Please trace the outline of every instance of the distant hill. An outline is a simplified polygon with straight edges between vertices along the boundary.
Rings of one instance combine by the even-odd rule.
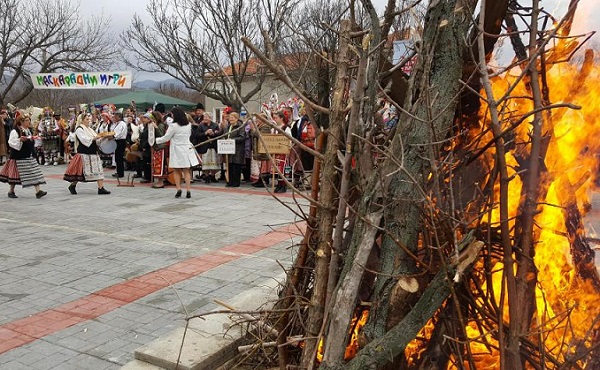
[[[158,88],[161,84],[164,85],[172,85],[183,88],[184,86],[181,82],[173,78],[169,79],[163,80],[160,81],[150,80],[145,80],[137,82],[132,83],[134,89],[143,89],[152,90]]]

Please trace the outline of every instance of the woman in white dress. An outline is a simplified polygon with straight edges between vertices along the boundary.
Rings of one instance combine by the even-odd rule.
[[[174,123],[169,126],[164,136],[156,138],[156,144],[163,144],[170,140],[169,153],[169,168],[174,171],[175,183],[177,191],[175,195],[176,198],[180,198],[182,193],[181,186],[182,175],[185,180],[186,186],[186,198],[191,198],[191,173],[190,168],[198,165],[199,161],[194,147],[190,140],[191,132],[191,126],[184,111],[179,107],[174,107],[171,112],[173,116]]]

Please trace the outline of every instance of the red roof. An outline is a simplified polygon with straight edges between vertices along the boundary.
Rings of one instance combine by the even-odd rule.
[[[309,53],[299,53],[295,54],[278,57],[277,64],[283,64],[286,69],[291,70],[295,70],[303,67],[310,55]],[[261,72],[266,66],[256,57],[251,57],[247,62],[236,63],[233,67],[238,72],[242,71],[246,66],[245,75],[250,75]],[[231,76],[232,74],[232,66],[227,66],[222,69],[226,75]]]

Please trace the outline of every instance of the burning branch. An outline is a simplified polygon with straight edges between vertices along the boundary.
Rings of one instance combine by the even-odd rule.
[[[361,370],[373,368],[377,368],[402,353],[409,342],[414,339],[423,326],[424,326],[450,295],[450,288],[449,277],[455,273],[452,268],[448,270],[442,269],[435,276],[416,304],[404,318],[404,319],[388,331],[382,337],[372,341],[359,351],[354,359],[353,359],[344,367],[349,370]]]
[[[595,253],[589,245],[584,237],[585,231],[581,215],[577,205],[576,192],[576,188],[570,184],[566,176],[560,178],[558,182],[559,193],[562,194],[561,199],[561,204],[565,221],[565,225],[570,243],[571,256],[578,276],[585,281],[589,281],[594,287],[597,293],[600,293],[600,277],[595,262]]]
[[[454,256],[451,263],[456,266],[456,270],[455,275],[453,281],[456,283],[460,282],[462,276],[466,268],[475,261],[484,244],[483,242],[477,240],[469,244],[466,248],[461,251],[458,256]]]

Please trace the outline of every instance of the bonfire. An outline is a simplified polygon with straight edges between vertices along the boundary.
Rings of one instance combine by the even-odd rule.
[[[388,70],[389,64],[377,60],[388,23],[403,12],[387,9],[382,22],[373,22],[363,31],[352,21],[342,21],[331,107],[312,106],[313,110],[330,116],[326,143],[318,147],[324,158],[317,158],[307,231],[275,311],[266,319],[279,330],[270,358],[282,369],[548,369],[600,369],[600,278],[583,219],[592,207],[589,194],[598,186],[600,145],[599,67],[594,64],[594,52],[583,47],[592,34],[571,35],[578,1],[573,0],[563,17],[543,12],[536,0],[524,8],[514,1],[472,1],[432,1],[428,6],[412,76],[392,76],[407,60]],[[381,135],[373,103],[379,93],[401,111],[397,126]],[[506,69],[494,65],[494,51],[500,38],[513,48],[515,57]],[[253,45],[248,45],[271,70],[291,85],[289,76]],[[526,31],[520,31],[515,18],[526,20]],[[375,79],[380,89],[370,89]],[[312,99],[302,97],[310,108]]]

